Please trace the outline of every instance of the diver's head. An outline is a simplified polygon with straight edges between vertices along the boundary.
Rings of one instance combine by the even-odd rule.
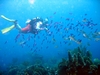
[[[48,19],[46,18],[43,20],[43,24],[46,26],[48,26]]]

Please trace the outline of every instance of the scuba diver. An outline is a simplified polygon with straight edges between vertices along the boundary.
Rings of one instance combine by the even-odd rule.
[[[26,27],[22,28],[18,23],[17,20],[13,20],[8,18],[3,15],[1,15],[2,18],[10,22],[15,23],[11,26],[3,29],[1,31],[3,34],[8,32],[15,28],[19,30],[19,32],[24,33],[29,33],[38,34],[38,32],[42,30],[46,30],[48,32],[50,31],[47,29],[48,23],[48,19],[47,18],[43,20],[42,18],[37,17],[32,19],[28,19],[26,22]]]

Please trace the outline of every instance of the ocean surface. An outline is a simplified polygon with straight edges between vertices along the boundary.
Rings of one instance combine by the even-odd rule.
[[[3,15],[10,19],[18,20],[19,25],[23,28],[24,27],[26,26],[26,23],[25,23],[27,19],[31,19],[36,17],[40,17],[44,19],[48,17],[49,23],[48,27],[47,25],[48,30],[49,28],[50,34],[45,31],[44,30],[39,32],[36,36],[34,34],[30,33],[21,33],[15,28],[9,32],[4,34],[2,34],[1,30],[12,25],[13,25],[13,23],[6,20],[1,17],[0,18],[0,70],[7,70],[10,66],[15,65],[25,64],[24,65],[42,64],[46,66],[56,66],[58,62],[59,62],[63,59],[62,58],[68,59],[68,51],[71,50],[69,51],[73,50],[78,47],[84,47],[91,52],[92,56],[92,60],[94,60],[94,58],[96,58],[100,59],[100,0],[0,0],[0,15]]]

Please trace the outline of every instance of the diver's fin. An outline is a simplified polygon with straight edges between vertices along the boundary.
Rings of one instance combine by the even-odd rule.
[[[10,19],[6,17],[3,15],[1,15],[2,18],[8,21],[12,22],[16,21],[11,19]]]
[[[8,27],[1,30],[2,34],[4,34],[10,31],[14,28],[15,28],[15,25],[12,25]]]

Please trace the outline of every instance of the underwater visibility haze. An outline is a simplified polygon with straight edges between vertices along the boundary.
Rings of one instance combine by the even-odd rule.
[[[100,0],[0,0],[0,75],[84,75],[99,75],[100,67],[100,7]],[[26,33],[22,33],[20,32],[15,28],[10,31],[6,33],[2,33],[2,29],[6,28],[14,24],[2,18],[2,15],[12,20],[17,20],[18,23],[22,28],[26,26],[26,21],[29,19],[36,18],[34,17],[39,17],[43,19],[47,18],[48,19],[48,23],[47,27],[50,32],[49,33],[44,30],[38,32],[38,34]]]

